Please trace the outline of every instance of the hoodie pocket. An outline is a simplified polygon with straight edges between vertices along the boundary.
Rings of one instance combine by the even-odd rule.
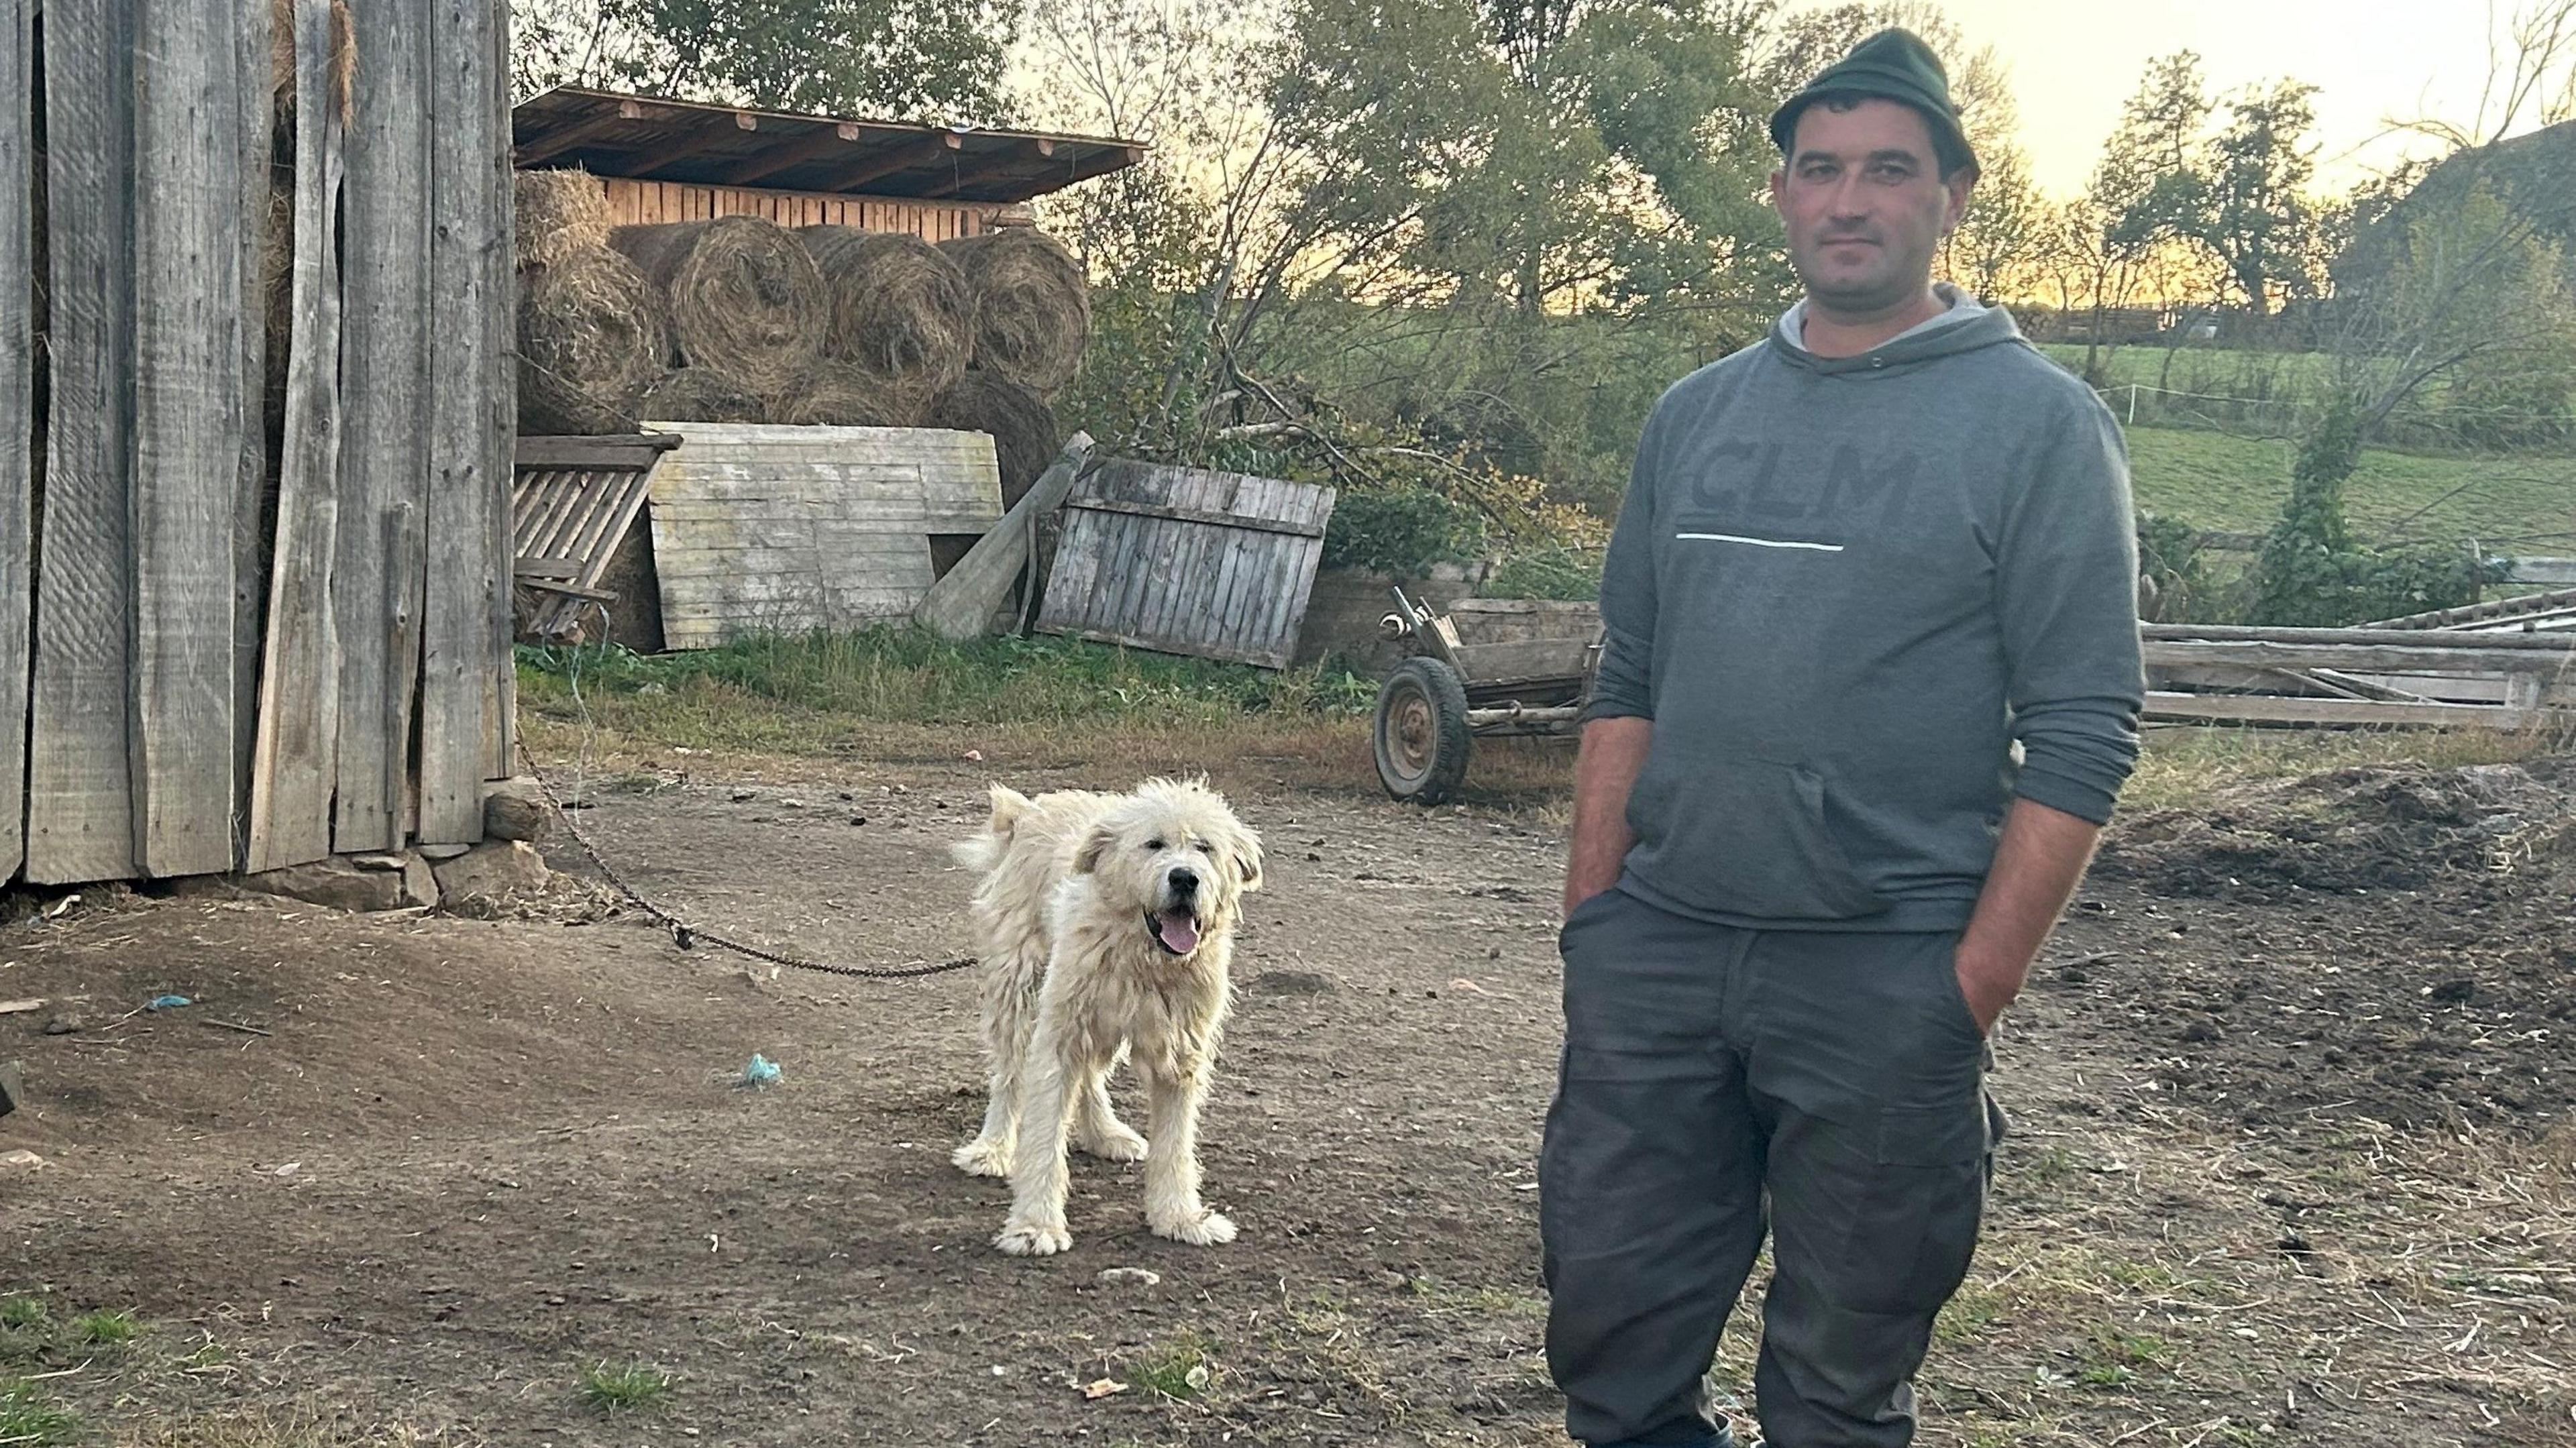
[[[1825,779],[1809,768],[1757,760],[1732,760],[1678,765],[1655,752],[1631,794],[1628,818],[1640,841],[1628,863],[1642,878],[1680,903],[1761,919],[1816,921],[1848,919],[1880,912],[1887,904],[1862,883],[1831,826]]]

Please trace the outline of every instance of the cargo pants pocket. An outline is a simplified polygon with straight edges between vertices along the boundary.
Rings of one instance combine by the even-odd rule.
[[[1890,1106],[1882,1110],[1870,1139],[1869,1161],[1844,1184],[1846,1211],[1826,1295],[1846,1310],[1876,1314],[1932,1313],[1948,1300],[1966,1277],[1979,1234],[1990,1163],[1990,1102],[1980,1090],[1973,1098],[1936,1107]]]

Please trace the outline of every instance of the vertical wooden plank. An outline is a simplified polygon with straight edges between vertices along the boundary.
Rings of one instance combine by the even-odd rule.
[[[427,499],[426,441],[429,232],[425,12],[417,0],[377,0],[355,14],[358,64],[349,133],[344,218],[343,446],[332,602],[341,658],[333,845],[340,852],[383,851],[401,845],[402,783],[408,768],[413,683],[418,674],[420,600],[425,580],[422,515]]]
[[[481,788],[488,758],[487,715],[495,688],[491,597],[495,584],[491,511],[508,493],[508,475],[492,476],[498,360],[488,355],[496,307],[490,258],[507,258],[506,226],[495,227],[488,169],[504,156],[491,115],[495,0],[431,0],[430,79],[430,374],[434,379],[427,450],[430,472],[420,718],[420,838],[425,843],[471,843],[482,838]]]
[[[32,387],[32,250],[29,227],[23,216],[17,225],[0,226],[0,662],[0,781],[0,881],[14,875],[24,857],[25,793],[31,605]],[[32,15],[37,0],[0,0],[0,197],[28,198],[32,179]]]
[[[294,256],[287,389],[266,639],[252,777],[247,868],[256,871],[309,862],[331,852],[331,801],[336,778],[339,650],[334,628],[332,585],[338,515],[340,313],[336,213],[344,158],[343,113],[332,91],[330,0],[294,0],[295,136]]]
[[[510,0],[487,0],[488,36],[482,101],[485,220],[491,243],[481,253],[489,299],[483,329],[485,367],[491,391],[490,429],[483,444],[486,461],[486,602],[492,638],[490,693],[486,707],[486,780],[513,775],[516,690],[512,526],[510,491],[517,426],[515,343],[517,296],[514,261],[514,190],[510,159]]]
[[[153,876],[224,872],[233,864],[232,815],[236,776],[233,583],[242,429],[239,329],[246,325],[237,252],[244,227],[239,120],[239,30],[228,7],[199,0],[138,0],[138,33],[154,39],[135,48],[135,186],[146,203],[136,211],[132,535],[135,577],[131,745],[139,865]]]
[[[131,0],[55,0],[46,7],[46,118],[49,188],[51,398],[30,720],[26,876],[35,883],[61,883],[127,877],[134,873],[133,800],[128,740],[132,580],[130,521],[132,318],[133,17]]]
[[[240,86],[237,128],[244,227],[236,250],[246,317],[241,329],[240,454],[235,483],[233,596],[234,778],[231,833],[235,865],[247,861],[250,781],[254,770],[261,657],[264,645],[269,568],[266,501],[271,472],[271,450],[267,430],[267,289],[273,274],[267,252],[272,233],[268,221],[273,192],[274,60],[273,6],[266,0],[231,0]]]

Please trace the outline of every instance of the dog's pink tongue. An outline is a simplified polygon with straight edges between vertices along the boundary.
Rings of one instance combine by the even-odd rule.
[[[1159,938],[1166,947],[1177,954],[1187,954],[1195,949],[1200,940],[1196,921],[1185,911],[1164,911],[1157,916]]]

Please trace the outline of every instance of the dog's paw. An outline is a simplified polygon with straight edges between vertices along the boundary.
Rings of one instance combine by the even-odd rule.
[[[1203,1210],[1193,1217],[1153,1223],[1151,1228],[1157,1235],[1191,1245],[1214,1245],[1234,1241],[1239,1231],[1229,1218],[1213,1211]]]
[[[1012,1170],[1011,1151],[988,1138],[980,1137],[956,1149],[952,1154],[952,1162],[955,1167],[971,1175],[1001,1178],[1010,1177]]]
[[[1005,1253],[1017,1256],[1040,1256],[1051,1255],[1067,1250],[1071,1244],[1070,1230],[1062,1226],[1031,1223],[1014,1219],[1007,1223],[995,1239],[995,1245]]]
[[[1085,1153],[1101,1160],[1121,1162],[1136,1162],[1146,1159],[1148,1149],[1146,1140],[1135,1131],[1121,1123],[1111,1122],[1106,1130],[1085,1132],[1075,1144]]]

